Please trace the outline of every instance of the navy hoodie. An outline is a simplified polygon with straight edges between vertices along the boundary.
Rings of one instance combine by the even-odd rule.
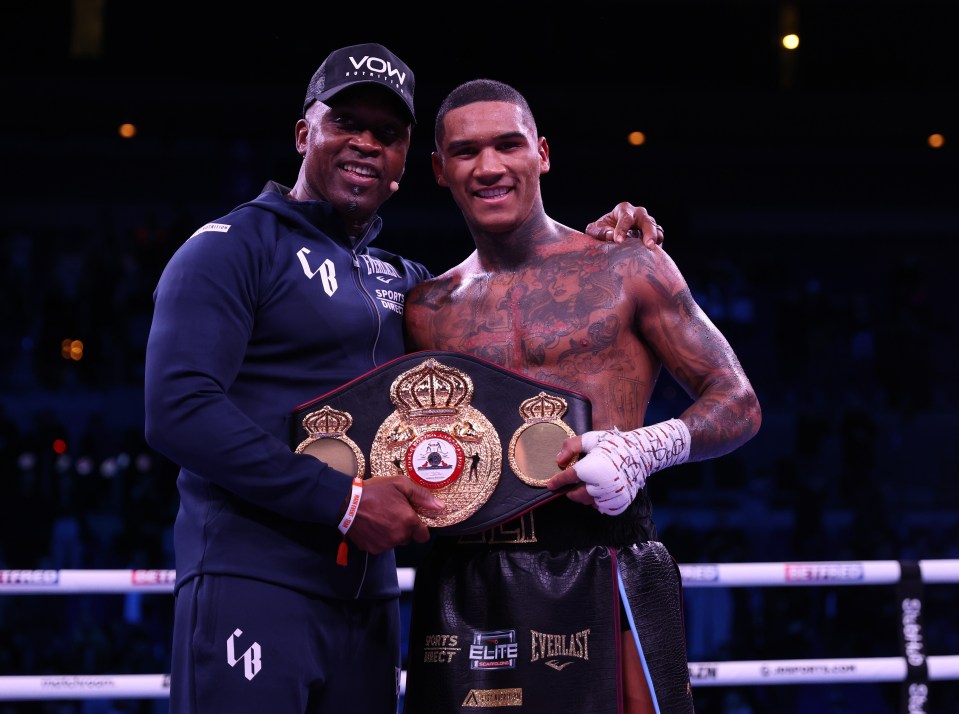
[[[424,266],[368,246],[383,227],[377,216],[364,236],[354,241],[344,233],[330,205],[323,201],[294,202],[284,197],[290,190],[271,181],[257,198],[198,230],[176,252],[163,271],[154,294],[155,310],[147,347],[145,380],[146,438],[151,447],[181,467],[177,483],[181,502],[174,529],[177,586],[202,573],[227,574],[259,579],[317,595],[346,599],[391,597],[399,594],[394,553],[372,556],[351,547],[347,567],[336,565],[339,511],[350,491],[350,478],[309,455],[294,454],[290,444],[291,410],[402,354],[404,297],[415,284],[431,276]]]

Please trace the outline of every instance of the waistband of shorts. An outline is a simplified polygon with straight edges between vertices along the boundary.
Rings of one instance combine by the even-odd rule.
[[[607,516],[591,507],[576,503],[564,498],[558,498],[493,528],[472,535],[460,536],[455,542],[461,546],[504,546],[520,548],[553,550],[599,546],[615,547],[656,540],[658,536],[651,515],[651,506],[645,491],[640,493],[627,510],[619,516]]]

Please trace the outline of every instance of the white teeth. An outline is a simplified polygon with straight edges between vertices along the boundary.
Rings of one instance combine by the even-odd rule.
[[[377,175],[375,170],[369,167],[352,165],[345,165],[344,169],[350,172],[358,174],[363,176],[370,177],[374,177]]]
[[[482,198],[495,198],[506,195],[510,190],[506,188],[500,188],[498,189],[482,190],[477,192],[477,195]]]

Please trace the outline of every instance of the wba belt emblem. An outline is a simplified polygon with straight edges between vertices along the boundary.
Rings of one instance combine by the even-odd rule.
[[[475,513],[488,499],[498,484],[502,467],[502,447],[496,430],[486,416],[471,405],[474,387],[470,375],[430,358],[420,365],[397,376],[390,388],[390,399],[396,409],[380,426],[375,436],[370,453],[371,477],[405,475],[413,481],[434,491],[447,504],[443,512],[418,511],[422,520],[432,528],[461,522]]]

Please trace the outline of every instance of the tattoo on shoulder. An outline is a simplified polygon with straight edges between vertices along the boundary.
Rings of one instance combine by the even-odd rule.
[[[449,296],[453,284],[453,280],[435,278],[418,285],[408,297],[407,305],[416,305],[438,309],[443,299]]]

